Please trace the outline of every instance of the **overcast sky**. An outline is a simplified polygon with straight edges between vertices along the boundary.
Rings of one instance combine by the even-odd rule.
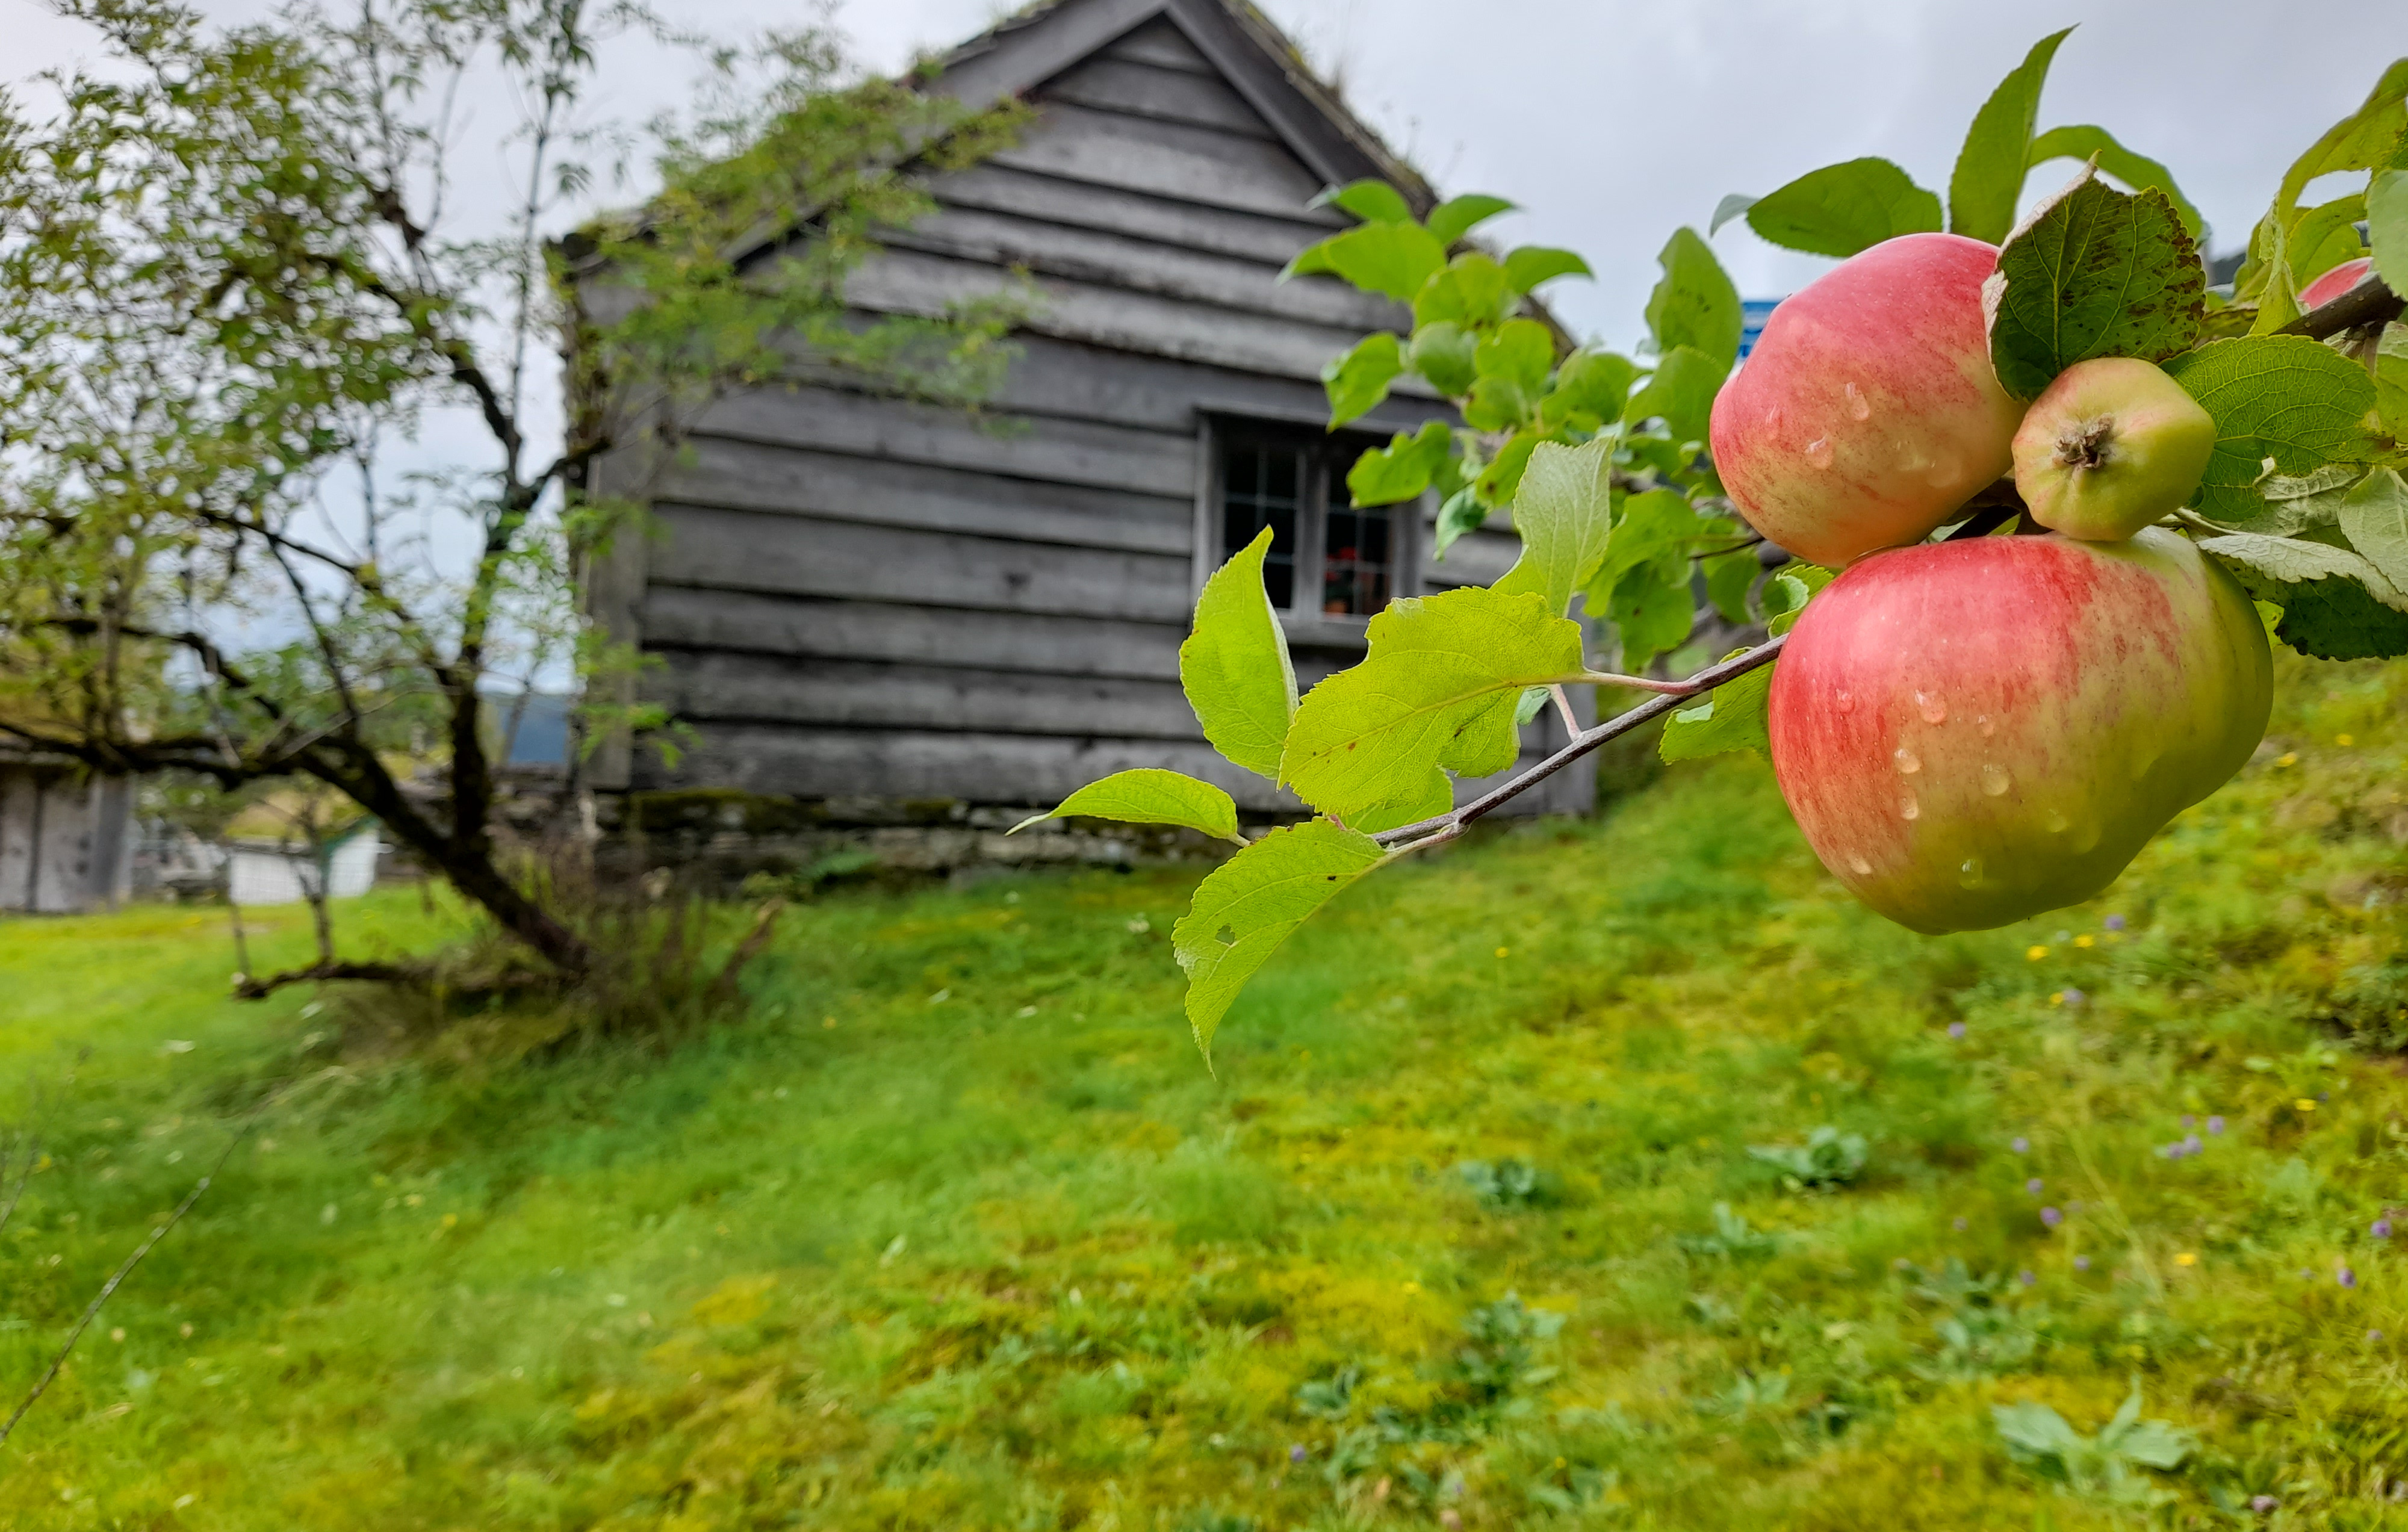
[[[2283,168],[2315,135],[2361,99],[2388,60],[2408,52],[2408,5],[2399,0],[2098,0],[2024,7],[1960,0],[1263,0],[1264,7],[1344,89],[1358,111],[1446,191],[1484,190],[1514,198],[1526,211],[1495,226],[1503,238],[1570,246],[1590,259],[1598,282],[1557,284],[1555,306],[1574,326],[1625,345],[1636,337],[1655,251],[1676,224],[1704,225],[1724,192],[1763,193],[1808,168],[1869,153],[1898,160],[1924,185],[1942,191],[1967,122],[1996,81],[2048,30],[2081,22],[2059,53],[2042,105],[2042,126],[2097,122],[2135,149],[2167,162],[2209,222],[2215,250],[2233,248],[2261,209]],[[864,63],[884,69],[977,32],[1003,8],[990,0],[841,0],[836,13]],[[0,0],[0,79],[71,59],[88,41],[34,0]],[[1774,297],[1811,279],[1826,263],[1773,251],[1734,223],[1714,243],[1746,294]],[[810,0],[659,0],[664,12],[724,34],[808,17]],[[612,73],[617,96],[638,113],[679,94],[674,72],[624,51]],[[261,13],[262,0],[204,0],[204,9],[228,17]]]

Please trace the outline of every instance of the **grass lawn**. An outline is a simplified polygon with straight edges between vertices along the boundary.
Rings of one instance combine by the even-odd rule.
[[[0,1408],[9,1409],[102,1279],[219,1151],[265,1081],[296,1081],[202,1202],[111,1302],[60,1382],[0,1453],[0,1525],[34,1528],[1162,1528],[2389,1526],[2408,1524],[2407,1267],[2374,1226],[2408,1192],[2408,1081],[2377,1043],[2408,1030],[2400,898],[2408,891],[2408,668],[2295,666],[2261,761],[2163,837],[2104,901],[2002,932],[1927,940],[1866,916],[1819,872],[1753,762],[1679,771],[1595,823],[1531,824],[1367,883],[1299,937],[1224,1024],[1211,1079],[1186,1038],[1167,938],[1193,873],[1027,875],[953,892],[837,895],[794,911],[752,982],[751,1017],[672,1048],[595,1046],[541,1063],[494,1062],[492,1028],[404,1053],[297,992],[250,1007],[221,999],[233,961],[222,910],[0,923],[0,1116],[38,1121],[46,1154],[0,1244]],[[424,948],[459,920],[405,891],[346,910],[348,949]],[[307,947],[298,910],[254,941],[260,966]],[[2142,1428],[2109,1424],[2137,1384]]]

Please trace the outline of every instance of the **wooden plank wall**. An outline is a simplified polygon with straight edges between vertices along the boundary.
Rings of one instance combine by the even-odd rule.
[[[0,761],[0,910],[71,914],[99,908],[125,895],[130,868],[131,783],[124,780],[94,780],[57,769]]]
[[[1252,809],[1298,807],[1208,750],[1177,686],[1177,651],[1193,603],[1200,421],[1221,414],[1318,425],[1326,411],[1319,369],[1369,329],[1399,324],[1401,310],[1328,279],[1274,280],[1296,250],[1344,224],[1340,214],[1306,207],[1321,183],[1168,18],[1156,18],[1035,92],[1040,118],[1017,146],[936,186],[939,208],[858,275],[851,296],[872,312],[934,314],[968,295],[1019,286],[1034,300],[1015,364],[982,419],[824,386],[750,394],[714,408],[653,499],[661,528],[622,604],[662,666],[645,684],[699,736],[675,770],[638,754],[626,779],[632,787],[724,786],[806,797],[873,796],[1044,804],[1112,769],[1164,765],[1219,781]],[[1512,537],[1478,535],[1431,572],[1438,586],[1495,577],[1512,558]],[[1398,397],[1364,424],[1379,432],[1411,428],[1438,411],[1436,400]],[[1307,681],[1349,658],[1343,643],[1297,657]]]

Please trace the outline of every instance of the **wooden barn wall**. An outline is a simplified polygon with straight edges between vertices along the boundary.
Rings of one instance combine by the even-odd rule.
[[[1330,279],[1274,280],[1297,249],[1344,225],[1339,215],[1305,206],[1322,185],[1168,19],[1155,19],[1035,92],[1041,117],[1016,147],[937,184],[939,208],[859,274],[851,296],[868,311],[934,315],[967,295],[1018,286],[1031,303],[1016,362],[979,418],[824,386],[752,393],[723,402],[699,422],[689,456],[652,491],[661,534],[603,573],[595,605],[663,663],[644,684],[698,736],[674,770],[640,752],[625,764],[630,787],[724,786],[801,796],[961,797],[1046,804],[1107,771],[1168,766],[1221,783],[1251,809],[1300,807],[1208,750],[1177,685],[1177,652],[1193,604],[1201,419],[1219,414],[1318,425],[1326,416],[1320,367],[1369,329],[1399,323],[1399,309]],[[1495,579],[1515,552],[1511,534],[1480,533],[1427,570],[1432,589]],[[1398,397],[1362,423],[1378,433],[1411,428],[1438,409],[1435,400]],[[1345,640],[1297,655],[1305,683],[1354,657]]]

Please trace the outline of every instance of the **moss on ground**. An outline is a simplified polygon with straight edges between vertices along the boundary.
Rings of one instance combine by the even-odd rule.
[[[2408,1487],[2408,1271],[2374,1225],[2408,1196],[2408,1086],[2386,1047],[2408,1028],[2401,934],[2408,668],[2297,666],[2287,673],[2276,742],[2230,789],[2179,820],[2105,900],[2002,932],[1926,940],[1867,917],[1819,873],[1753,763],[1677,770],[1593,824],[1533,823],[1360,887],[1300,938],[1229,1016],[1209,1079],[1186,1041],[1167,935],[1195,873],[1022,875],[955,892],[844,895],[796,909],[753,981],[750,1019],[667,1050],[615,1045],[504,1066],[466,1048],[372,1051],[298,994],[250,1008],[216,998],[233,964],[221,913],[181,909],[0,926],[0,1072],[37,1082],[46,1162],[0,1242],[0,1379],[26,1382],[105,1274],[214,1154],[261,1081],[298,1081],[203,1203],[112,1302],[61,1383],[0,1453],[0,1521],[30,1528],[1334,1528],[1341,1526],[1861,1527],[2386,1526]],[[358,949],[422,947],[459,922],[403,893],[349,910]],[[2177,1469],[2095,1450],[2137,1380],[2143,1415],[2188,1435]],[[2013,1447],[1992,1407],[2051,1407],[2082,1437],[2055,1453]],[[262,965],[307,943],[297,911],[260,938]]]

